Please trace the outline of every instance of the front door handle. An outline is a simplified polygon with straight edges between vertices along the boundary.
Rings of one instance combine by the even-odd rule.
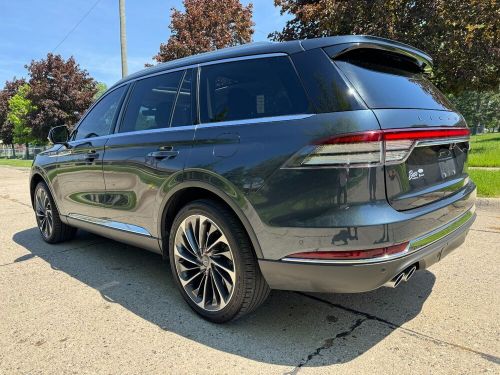
[[[90,150],[92,151],[87,152],[85,159],[91,161],[99,157],[99,153],[98,153],[94,150]]]
[[[170,159],[175,158],[179,153],[179,151],[174,150],[172,146],[163,146],[165,147],[160,147],[158,151],[156,151],[148,153],[148,157],[151,157],[159,160],[167,158]]]

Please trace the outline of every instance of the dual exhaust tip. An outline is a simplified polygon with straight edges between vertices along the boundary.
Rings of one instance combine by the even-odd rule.
[[[404,281],[407,282],[414,274],[417,269],[417,265],[414,265],[409,267],[397,275],[392,279],[385,284],[385,286],[393,288],[396,288],[400,283]]]

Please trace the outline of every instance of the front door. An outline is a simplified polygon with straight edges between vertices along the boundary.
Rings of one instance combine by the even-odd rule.
[[[117,133],[109,137],[106,147],[103,166],[108,205],[107,216],[118,225],[128,231],[147,236],[158,237],[157,222],[162,197],[169,190],[171,186],[182,179],[182,172],[191,149],[194,136],[194,95],[190,94],[194,84],[192,71],[188,70],[162,74],[138,80],[133,87]]]
[[[76,216],[81,215],[100,218],[105,217],[105,188],[102,167],[102,163],[104,155],[104,147],[113,128],[118,114],[122,99],[126,90],[126,86],[122,86],[107,94],[96,103],[80,122],[72,134],[67,147],[63,146],[58,152],[57,163],[59,167],[53,170],[55,176],[51,176],[60,212],[63,215]]]

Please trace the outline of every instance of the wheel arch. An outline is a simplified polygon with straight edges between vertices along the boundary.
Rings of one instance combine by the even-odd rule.
[[[199,181],[186,181],[174,187],[164,199],[160,210],[160,214],[158,222],[158,232],[160,235],[160,244],[162,249],[163,257],[168,259],[168,244],[169,234],[174,218],[181,208],[190,202],[200,199],[211,199],[225,206],[234,213],[246,231],[253,246],[257,258],[262,258],[263,256],[259,241],[251,224],[243,210],[236,201],[215,186]],[[249,203],[245,200],[247,207],[250,207]]]

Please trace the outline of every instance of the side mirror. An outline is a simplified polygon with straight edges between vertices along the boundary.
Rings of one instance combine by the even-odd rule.
[[[48,139],[51,143],[56,144],[62,144],[67,146],[67,144],[69,137],[69,131],[66,125],[60,125],[62,126],[58,126],[51,128],[48,134]]]

